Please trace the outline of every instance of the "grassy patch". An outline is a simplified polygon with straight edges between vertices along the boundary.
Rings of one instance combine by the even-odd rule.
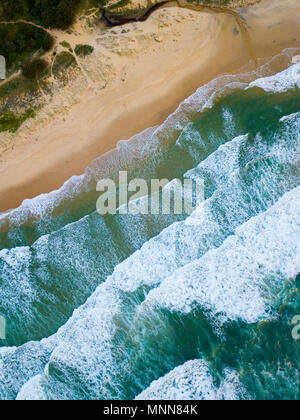
[[[66,29],[72,25],[78,7],[80,3],[80,0],[0,0],[0,19],[7,20],[25,19],[31,21],[48,28]]]
[[[109,11],[110,10],[113,10],[118,8],[123,7],[130,3],[130,0],[120,0],[120,1],[110,6],[108,6]]]
[[[4,104],[8,102],[11,103],[16,102],[20,103],[21,98],[23,98],[27,94],[34,95],[38,90],[38,85],[35,79],[26,79],[21,76],[11,80],[0,87],[0,115],[3,110],[1,107]]]
[[[0,20],[4,20],[8,21],[22,19],[32,22],[47,28],[53,28],[65,30],[69,28],[74,23],[75,15],[91,8],[102,7],[108,0],[0,0]]]
[[[35,59],[22,67],[22,75],[28,79],[35,79],[42,74],[46,70],[48,66],[48,62],[42,59]]]
[[[78,56],[84,57],[93,53],[94,49],[95,48],[89,45],[85,45],[77,44],[75,48],[75,54]]]
[[[19,128],[27,119],[32,118],[36,115],[34,110],[30,108],[30,109],[26,110],[26,112],[19,116],[17,116],[11,112],[7,112],[3,114],[0,118],[0,132],[8,131],[13,133],[17,131]]]
[[[64,41],[60,43],[60,45],[67,49],[71,52],[72,52],[72,48],[70,44],[66,41]]]
[[[6,25],[0,25],[0,54],[6,58],[7,66],[7,70],[10,72],[20,69],[20,67],[29,60],[34,52],[38,53],[38,55],[42,55],[51,49],[54,43],[53,38],[48,33],[41,29],[25,24],[19,23],[20,24]]]
[[[68,68],[72,66],[77,66],[76,61],[73,55],[73,54],[70,53],[66,51],[62,52],[56,56],[55,61],[53,67],[53,73],[56,77],[59,73],[63,72],[65,73]]]

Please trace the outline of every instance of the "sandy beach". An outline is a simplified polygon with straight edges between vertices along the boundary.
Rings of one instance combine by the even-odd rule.
[[[41,110],[35,119],[29,120],[14,134],[0,133],[0,141],[2,148],[0,158],[0,212],[19,206],[23,200],[58,188],[73,175],[79,175],[92,160],[116,146],[118,140],[127,139],[148,127],[160,124],[180,103],[200,86],[221,74],[238,72],[242,68],[252,70],[254,63],[250,49],[233,16],[209,11],[197,12],[179,8],[175,5],[167,5],[154,11],[144,22],[135,22],[109,29],[103,29],[96,36],[94,31],[86,35],[97,48],[87,64],[85,76],[69,84],[67,88],[56,93],[56,98]],[[277,54],[285,48],[299,46],[300,34],[300,5],[298,0],[264,0],[259,4],[240,11],[246,22],[253,50],[258,59]],[[101,74],[101,65],[104,61],[106,65]]]

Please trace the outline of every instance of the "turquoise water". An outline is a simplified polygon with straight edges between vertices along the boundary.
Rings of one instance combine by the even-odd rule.
[[[61,190],[24,202],[22,206],[0,219],[0,314],[6,318],[6,340],[0,340],[0,399],[129,399],[300,399],[300,341],[292,337],[292,319],[300,313],[300,91],[292,67],[263,80],[258,77],[275,72],[267,64],[251,74],[222,77],[201,88],[159,127],[149,129],[127,142],[121,142],[116,150],[94,162],[81,177],[73,177]],[[136,215],[101,216],[94,210],[98,194],[95,189],[97,179],[110,176],[116,178],[119,170],[129,170],[129,177],[180,179],[203,179],[205,184],[205,218],[197,221],[198,213],[166,216]],[[290,62],[293,52],[288,50],[278,59],[283,70]]]

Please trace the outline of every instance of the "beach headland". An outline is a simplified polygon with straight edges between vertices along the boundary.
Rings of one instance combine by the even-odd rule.
[[[45,103],[35,117],[26,121],[16,133],[0,133],[0,212],[17,207],[25,199],[56,189],[72,176],[81,174],[92,160],[115,147],[119,140],[126,139],[147,128],[161,123],[187,97],[199,87],[221,74],[251,70],[255,65],[253,53],[258,60],[277,54],[285,48],[299,47],[300,35],[300,3],[296,0],[264,0],[259,4],[239,10],[248,30],[247,38],[240,30],[236,20],[232,15],[205,10],[200,12],[179,8],[174,4],[165,5],[155,11],[143,22],[132,22],[116,27],[90,28],[85,33],[76,28],[68,34],[70,44],[75,36],[77,43],[93,44],[94,52],[79,63],[82,71],[65,86],[57,88],[51,97],[45,92]]]

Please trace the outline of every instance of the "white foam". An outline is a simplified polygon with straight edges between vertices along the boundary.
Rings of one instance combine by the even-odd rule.
[[[144,297],[138,298],[137,291],[147,293],[147,288],[152,288],[164,280],[162,286],[149,293],[144,304],[137,309],[136,317],[149,316],[152,306],[166,307],[170,310],[191,311],[193,303],[214,312],[218,317],[219,324],[230,319],[241,319],[252,322],[270,315],[266,307],[265,296],[261,294],[262,288],[265,294],[276,296],[285,278],[286,272],[282,273],[283,281],[278,270],[278,263],[282,270],[286,269],[286,253],[290,252],[291,244],[283,249],[278,244],[278,236],[282,230],[296,247],[299,231],[287,223],[289,230],[285,228],[285,217],[292,217],[293,225],[298,216],[293,206],[290,212],[285,204],[289,202],[293,204],[295,198],[286,196],[283,204],[277,203],[272,210],[274,217],[267,212],[244,225],[243,229],[237,231],[237,235],[228,239],[220,249],[209,252],[201,259],[184,267],[165,280],[180,264],[187,263],[213,246],[213,241],[218,239],[213,237],[215,225],[207,223],[207,238],[203,231],[205,224],[199,226],[199,236],[204,238],[202,246],[200,240],[195,240],[195,229],[186,228],[180,223],[174,224],[157,237],[145,244],[142,249],[117,267],[114,272],[103,285],[99,286],[87,303],[77,310],[65,326],[59,330],[65,334],[51,355],[50,362],[64,371],[64,382],[72,384],[72,379],[67,372],[76,372],[77,383],[89,384],[89,393],[95,398],[110,397],[112,378],[125,367],[115,363],[116,353],[114,338],[119,331],[119,324],[131,335],[132,322],[125,317],[126,312],[134,309]],[[276,252],[268,248],[269,234],[273,232],[274,219],[279,223],[277,235],[271,242]],[[274,282],[261,288],[266,275],[264,264],[271,268],[267,274]],[[53,382],[47,372],[45,377],[49,383]],[[257,262],[254,243],[259,249]],[[125,353],[122,362],[126,364]],[[65,371],[61,366],[69,366]],[[273,291],[274,283],[277,289]],[[273,270],[277,273],[273,277]],[[180,247],[178,240],[182,241]],[[263,256],[261,249],[265,252]]]
[[[268,92],[272,92],[272,93],[276,92],[281,93],[286,92],[291,89],[300,88],[300,63],[297,63],[285,70],[272,76],[261,78],[254,81],[249,84],[249,88],[257,87],[262,89]]]
[[[39,375],[35,376],[28,381],[21,389],[17,396],[16,400],[38,400],[42,401],[43,400],[47,400],[47,398],[43,390],[42,383],[43,385],[43,375],[39,374]]]
[[[113,275],[108,278],[82,307],[75,311],[72,317],[65,326],[60,329],[64,335],[52,355],[51,362],[60,366],[66,365],[75,370],[81,378],[78,382],[87,382],[100,393],[95,396],[104,395],[108,392],[107,384],[102,380],[100,387],[97,383],[97,378],[102,377],[109,378],[119,369],[114,360],[115,349],[112,341],[117,331],[115,321],[125,325],[127,320],[123,317],[129,307],[133,308],[140,303],[136,293],[140,290],[146,294],[148,289],[157,286],[180,266],[187,264],[200,257],[213,247],[221,245],[224,238],[224,231],[222,235],[213,216],[211,221],[206,221],[198,226],[188,226],[183,222],[174,224],[165,230],[157,237],[148,242],[137,252],[121,264],[116,267]],[[234,292],[239,293],[240,289],[245,288],[245,284],[239,285],[240,279],[235,276],[232,285],[228,285],[228,281],[224,283],[224,290],[233,296],[224,295],[225,304],[236,306],[237,311],[242,310],[239,306],[239,295],[234,297]],[[249,287],[249,294],[242,297],[241,302],[244,308],[246,300],[252,297],[257,298],[258,310],[264,309],[264,304],[254,282],[253,286]],[[223,189],[226,196],[231,195],[237,188],[241,188],[238,179],[238,173],[234,173],[229,189]],[[208,294],[212,301],[218,293],[223,298],[221,290],[213,282],[209,285],[204,287]],[[236,201],[233,213],[240,223],[244,216],[249,219],[249,215],[241,215],[243,202],[239,211],[239,201]],[[167,287],[160,289],[168,295],[174,294],[176,290],[176,282],[170,277],[172,283]],[[226,259],[223,270],[219,266],[214,270],[227,273],[229,280],[231,273],[226,271],[228,264]],[[270,174],[261,168],[267,180],[271,182]],[[179,298],[184,300],[185,294],[177,290]],[[239,260],[233,251],[233,260],[236,264]],[[252,313],[254,309],[249,305],[248,318]],[[138,312],[143,313],[147,312],[147,305],[144,311],[142,306]],[[242,258],[246,258],[249,252],[246,248]],[[234,241],[228,247],[234,249],[235,245]],[[255,231],[251,241],[256,242]],[[209,201],[213,203],[216,197],[212,197]],[[256,267],[249,273],[254,275]],[[251,294],[252,288],[256,294]],[[231,216],[232,224],[235,219]],[[215,261],[211,264],[214,269]],[[222,319],[228,320],[227,315]],[[126,306],[121,303],[125,300]],[[229,144],[223,148],[229,148]],[[265,182],[260,176],[261,182]],[[237,199],[238,195],[232,199]]]
[[[136,400],[226,400],[232,400],[251,399],[245,390],[239,381],[237,373],[229,369],[225,369],[225,377],[219,386],[216,385],[216,381],[213,372],[208,363],[203,360],[191,360],[182,365],[177,367],[166,375],[155,381],[153,381],[149,387],[136,397]]]
[[[237,229],[235,236],[229,237],[218,249],[209,251],[203,257],[180,269],[163,282],[161,286],[149,293],[143,305],[143,312],[149,312],[153,306],[180,312],[187,313],[198,307],[210,313],[221,324],[228,320],[242,320],[249,323],[253,323],[270,317],[277,297],[284,287],[286,282],[290,275],[290,267],[298,254],[300,245],[300,186],[285,195],[268,211],[252,219]]]
[[[205,181],[208,176],[208,181],[213,180],[215,189],[219,187],[226,182],[231,174],[240,168],[240,149],[247,143],[249,136],[247,133],[246,135],[242,135],[235,138],[231,141],[221,145],[215,152],[210,155],[195,168],[185,173],[185,178],[191,178],[193,179],[202,177]]]
[[[25,337],[29,340],[53,334],[58,327],[58,320],[63,323],[77,306],[81,305],[95,289],[113,270],[114,266],[121,261],[120,253],[112,238],[111,232],[98,214],[86,217],[63,228],[54,234],[42,236],[30,247],[23,247],[0,251],[0,270],[1,274],[0,295],[0,307],[13,326],[7,335],[9,342],[16,344],[23,343]]]
[[[4,347],[0,348],[0,400],[13,400],[16,396],[22,386],[32,377],[43,372],[44,367],[48,360],[58,338],[58,336],[56,335],[40,341],[41,342],[30,342],[18,347]]]

